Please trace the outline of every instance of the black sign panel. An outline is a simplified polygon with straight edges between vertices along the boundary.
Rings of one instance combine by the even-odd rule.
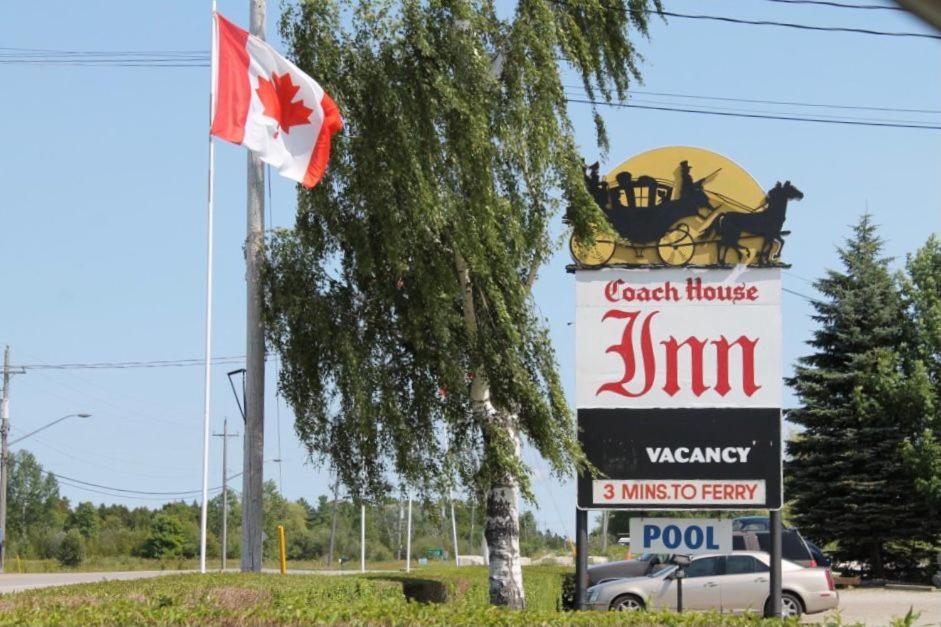
[[[599,471],[599,476],[580,475],[578,482],[578,504],[580,508],[645,509],[779,509],[782,501],[781,416],[778,408],[699,408],[693,409],[578,409],[579,439],[588,459]]]

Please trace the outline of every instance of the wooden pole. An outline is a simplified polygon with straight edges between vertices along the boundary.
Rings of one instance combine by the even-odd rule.
[[[263,503],[264,403],[265,361],[264,331],[262,321],[262,297],[261,272],[263,265],[264,213],[264,175],[263,164],[253,152],[247,151],[247,236],[245,248],[247,291],[246,378],[246,416],[243,467],[243,510],[241,571],[246,572],[260,572],[262,567]],[[266,0],[250,0],[250,34],[265,39]]]

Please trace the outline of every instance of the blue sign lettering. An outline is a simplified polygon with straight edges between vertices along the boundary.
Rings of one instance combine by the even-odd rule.
[[[682,534],[678,526],[674,525],[669,525],[664,528],[663,535],[663,541],[665,546],[670,549],[674,549],[678,547],[682,539]]]
[[[718,542],[715,538],[715,533],[716,529],[712,526],[708,526],[706,530],[706,548],[712,550],[719,550],[720,548]]]

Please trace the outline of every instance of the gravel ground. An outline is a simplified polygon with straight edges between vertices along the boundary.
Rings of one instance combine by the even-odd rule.
[[[848,623],[861,622],[867,625],[888,625],[892,618],[904,616],[910,607],[921,613],[914,625],[941,627],[941,591],[928,592],[874,588],[866,589],[859,588],[850,590],[840,590],[839,612],[844,622]],[[817,623],[834,616],[836,612],[827,612],[820,614],[805,616],[804,623]]]

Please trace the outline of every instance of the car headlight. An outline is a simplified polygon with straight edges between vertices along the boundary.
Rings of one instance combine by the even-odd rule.
[[[588,593],[587,602],[590,603],[595,603],[601,595],[601,591],[600,587],[595,586],[588,589]]]

